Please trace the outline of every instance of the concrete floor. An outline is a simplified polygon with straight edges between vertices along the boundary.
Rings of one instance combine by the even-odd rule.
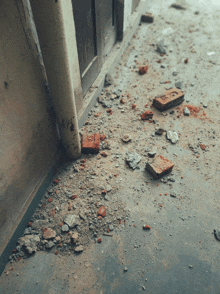
[[[121,115],[121,109],[113,110],[113,114],[107,125],[102,126],[106,132],[120,122],[120,132],[108,140],[112,143],[113,154],[117,150],[118,140],[124,132],[128,132],[136,139],[129,145],[120,147],[123,154],[126,150],[133,150],[140,153],[152,144],[158,152],[174,162],[173,176],[176,180],[171,186],[163,183],[159,180],[152,180],[150,175],[144,169],[148,158],[143,156],[139,169],[134,171],[125,166],[123,158],[118,160],[120,166],[118,170],[122,179],[114,196],[120,198],[130,211],[130,217],[127,223],[111,237],[104,236],[101,244],[92,244],[80,255],[69,254],[65,256],[51,254],[47,252],[37,252],[33,257],[12,264],[8,263],[5,270],[8,274],[3,273],[0,279],[0,293],[78,293],[83,294],[156,293],[161,294],[170,293],[220,293],[220,242],[213,236],[213,230],[220,227],[219,215],[220,207],[220,198],[218,193],[220,168],[219,151],[220,136],[219,131],[219,103],[220,91],[219,86],[220,56],[220,1],[179,1],[187,10],[177,10],[169,7],[174,1],[154,0],[149,11],[154,14],[155,20],[153,25],[142,24],[122,58],[122,63],[115,72],[116,83],[125,91],[129,92],[131,99],[136,96],[137,112],[133,114],[125,105],[125,114]],[[203,108],[203,103],[208,105],[204,110],[208,118],[190,116],[177,118],[177,109],[174,115],[165,110],[166,117],[153,108],[156,124],[139,121],[133,122],[130,118],[139,118],[137,113],[145,111],[144,105],[149,101],[150,96],[154,97],[167,88],[174,87],[176,81],[182,81],[186,99],[184,103]],[[178,144],[172,144],[164,137],[153,136],[156,126],[179,132],[179,140]],[[134,59],[141,63],[149,63],[149,73],[140,77],[135,70],[131,70],[135,64]],[[167,49],[168,56],[161,57],[155,50],[154,44],[163,39]],[[188,143],[196,147],[200,141],[205,144],[207,152],[199,149],[196,155],[189,149]],[[151,231],[143,231],[142,226],[146,223],[151,226]],[[168,196],[173,190],[177,194],[176,198]],[[143,194],[140,188],[148,182]],[[183,63],[186,58],[190,58],[188,64]],[[171,84],[160,84],[165,81],[171,81]],[[178,72],[178,76],[173,76],[172,72]],[[216,52],[212,55],[207,55],[208,52]],[[97,111],[103,109],[99,104]],[[162,63],[156,63],[159,58]],[[198,16],[193,13],[199,11]],[[124,271],[125,266],[128,270]]]

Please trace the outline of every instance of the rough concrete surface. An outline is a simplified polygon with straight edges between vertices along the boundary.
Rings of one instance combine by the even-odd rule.
[[[0,278],[0,293],[78,293],[82,294],[135,293],[214,293],[220,293],[220,243],[213,233],[220,229],[219,175],[220,170],[219,149],[220,138],[219,133],[219,83],[220,59],[219,55],[220,13],[219,3],[215,1],[181,1],[175,2],[186,9],[170,7],[173,1],[156,0],[149,6],[155,21],[151,24],[142,23],[113,74],[114,84],[105,88],[100,101],[112,102],[111,111],[98,102],[92,110],[85,125],[81,130],[82,134],[104,133],[107,137],[100,145],[101,152],[105,152],[108,156],[94,155],[83,155],[81,159],[75,162],[69,162],[58,173],[59,182],[51,184],[51,188],[42,200],[31,221],[36,221],[37,214],[42,222],[40,227],[49,227],[56,231],[58,243],[67,244],[65,249],[57,244],[50,249],[45,249],[46,244],[42,237],[42,232],[38,232],[42,244],[38,251],[30,256],[21,248],[22,256],[19,261],[15,258],[8,263],[4,272]],[[181,104],[168,110],[161,112],[151,106],[154,97],[175,86],[178,81],[182,82],[185,101]],[[172,172],[159,179],[154,179],[145,169],[149,151],[156,148],[158,154],[175,163]],[[79,234],[79,240],[76,245],[68,243],[68,233],[62,232],[59,224],[67,213],[79,214],[80,224],[76,229]],[[139,154],[142,158],[136,169],[130,168],[125,159],[128,152]],[[166,139],[166,131],[178,132],[179,140],[174,145]],[[155,113],[152,119],[143,121],[140,115],[146,110],[151,110]],[[162,56],[157,52],[157,44],[163,41],[167,53]],[[100,206],[106,207],[106,216],[96,220]],[[147,73],[139,76],[139,65],[149,65]],[[124,134],[129,134],[132,139],[128,142],[122,142]],[[116,90],[120,90],[122,96],[116,98],[111,95]],[[82,253],[74,253],[75,246],[83,246]],[[185,106],[189,109],[190,115],[186,117],[183,113]],[[165,131],[159,136],[155,135],[155,131],[160,128]],[[149,225],[151,229],[143,230],[144,225]],[[124,103],[120,103],[120,98],[124,98]],[[55,204],[59,209],[52,210]],[[48,221],[48,210],[51,216]]]

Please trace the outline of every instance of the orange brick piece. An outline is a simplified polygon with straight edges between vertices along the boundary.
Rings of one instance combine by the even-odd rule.
[[[88,135],[83,135],[82,138],[82,153],[88,154],[89,153],[90,153],[94,154],[99,152],[100,146],[100,134],[94,133],[96,134]]]
[[[174,165],[171,161],[167,159],[160,155],[158,156],[156,156],[152,161],[147,163],[146,166],[146,170],[150,173],[151,173],[154,178],[158,178],[163,176],[171,171]]]
[[[148,69],[149,66],[147,65],[145,66],[143,66],[139,67],[139,74],[142,75],[146,73],[147,73]]]
[[[98,215],[99,215],[103,217],[107,216],[106,215],[106,210],[104,206],[102,206],[99,208]]]
[[[182,91],[178,89],[171,89],[163,93],[165,94],[154,98],[153,102],[153,106],[159,110],[161,111],[166,110],[177,105],[181,104],[184,100],[184,95]]]
[[[145,110],[145,112],[141,114],[141,119],[143,120],[147,120],[152,118],[154,114],[152,111],[147,110],[146,112]]]

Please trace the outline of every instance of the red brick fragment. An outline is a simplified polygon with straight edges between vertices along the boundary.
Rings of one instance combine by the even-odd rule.
[[[102,190],[102,194],[107,194],[107,190]]]
[[[73,200],[79,197],[77,196],[79,195],[72,195],[71,198]]]
[[[55,255],[58,255],[59,252],[57,251],[56,250]]]
[[[132,104],[132,109],[135,109],[136,108],[136,104]]]
[[[50,203],[54,200],[50,197],[49,199],[48,199],[49,204]]]
[[[100,114],[96,114],[93,116],[98,117],[100,116]]]
[[[111,113],[112,111],[112,109],[108,109],[107,112],[107,113]]]
[[[149,66],[147,65],[145,66],[143,66],[139,67],[139,74],[142,75],[147,73],[148,69]]]
[[[176,106],[180,104],[184,101],[184,95],[182,91],[178,89],[171,89],[167,91],[162,95],[158,97],[155,97],[153,101],[153,106],[159,110],[161,111],[166,110],[172,107]]]
[[[106,137],[105,133],[104,135],[103,133],[100,137],[100,141],[104,141]]]
[[[28,225],[30,228],[32,226],[32,222],[29,222]]]
[[[141,119],[143,120],[147,120],[152,118],[154,114],[152,111],[146,110],[145,112],[141,114]]]
[[[200,144],[200,148],[203,150],[205,150],[206,146],[204,144]]]
[[[100,216],[104,217],[106,216],[106,210],[104,206],[102,206],[99,208],[98,215],[102,215]]]
[[[99,152],[100,146],[100,134],[96,133],[95,134],[89,135],[83,135],[82,138],[82,153],[90,153],[94,154]]]
[[[109,155],[105,152],[101,152],[101,154],[103,157],[107,157]]]
[[[98,238],[97,242],[100,243],[102,242],[102,238]]]
[[[163,176],[171,171],[174,165],[171,161],[163,157],[164,156],[158,155],[160,156],[156,156],[152,161],[147,163],[146,166],[146,170],[150,173],[151,173],[154,178],[158,178]]]
[[[102,216],[98,216],[97,218],[98,220],[102,219]]]
[[[150,230],[152,228],[148,225],[144,225],[143,229],[144,228],[146,230]]]

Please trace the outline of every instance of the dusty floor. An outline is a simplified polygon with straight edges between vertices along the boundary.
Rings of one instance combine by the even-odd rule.
[[[114,74],[114,86],[107,87],[102,99],[112,110],[112,114],[108,114],[102,103],[98,103],[88,118],[88,122],[81,130],[82,134],[95,132],[104,133],[111,149],[102,150],[109,156],[105,157],[100,155],[84,156],[77,162],[70,162],[56,175],[62,179],[57,187],[52,183],[50,195],[45,195],[41,202],[46,204],[46,212],[51,211],[53,207],[63,205],[60,214],[51,215],[50,226],[54,229],[55,223],[63,219],[62,211],[67,211],[70,202],[75,212],[88,207],[89,214],[88,219],[80,219],[80,242],[84,248],[83,253],[77,254],[70,248],[76,248],[66,242],[66,249],[54,247],[49,251],[39,250],[32,257],[9,262],[0,279],[0,293],[78,293],[83,294],[132,293],[220,293],[220,243],[213,234],[213,229],[220,229],[220,202],[218,192],[220,167],[219,152],[219,120],[220,22],[220,7],[217,1],[179,1],[187,10],[179,10],[169,7],[174,1],[154,0],[150,6],[155,19],[153,24],[142,24],[132,40]],[[175,107],[162,113],[150,106],[154,97],[167,89],[175,87],[175,82],[181,82],[186,97],[179,110]],[[149,159],[147,150],[153,150],[172,161],[175,165],[171,174],[155,181],[145,169],[146,163]],[[142,156],[139,167],[133,170],[125,163],[126,151],[136,152]],[[165,132],[162,136],[154,135],[157,128],[178,132],[179,138],[178,142],[174,144],[167,140]],[[97,217],[97,211],[101,204],[106,207],[106,217],[95,223],[96,229],[89,228]],[[196,106],[199,111],[196,115],[184,116],[181,111],[185,105]],[[147,109],[154,111],[153,122],[140,120],[140,116]],[[163,39],[167,55],[162,56],[156,51],[157,45]],[[148,74],[138,75],[138,66],[149,64]],[[43,220],[43,209],[41,204],[33,217],[34,222],[37,213]],[[122,142],[121,138],[128,133],[133,141],[126,143]],[[111,100],[112,95],[117,90],[121,90],[121,98]],[[101,234],[108,231],[109,224],[113,224],[112,237]],[[68,197],[68,191],[80,196],[72,201]],[[143,230],[143,224],[147,224],[152,228],[147,231]],[[110,191],[105,195],[101,192],[110,186]],[[65,235],[57,225],[57,230],[61,236]],[[102,237],[102,243],[97,243],[97,237]],[[200,149],[200,144],[205,144],[205,150]],[[52,197],[53,201],[48,203],[48,197]],[[132,110],[132,104],[137,104],[136,108]],[[124,97],[125,104],[119,102]],[[175,180],[170,182],[169,177]],[[183,62],[188,58],[188,63]]]

